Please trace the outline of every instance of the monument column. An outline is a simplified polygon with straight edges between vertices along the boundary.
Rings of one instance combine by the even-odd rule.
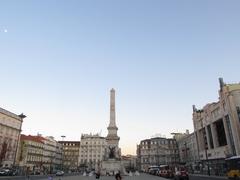
[[[108,144],[112,146],[118,147],[118,143],[120,138],[118,137],[117,132],[118,129],[116,125],[116,120],[115,103],[115,90],[113,89],[111,89],[110,94],[110,121],[109,125],[107,129],[108,129],[108,134],[106,138]]]

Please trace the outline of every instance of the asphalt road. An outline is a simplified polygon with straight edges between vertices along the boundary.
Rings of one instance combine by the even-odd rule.
[[[165,180],[167,179],[156,176],[145,174],[140,174],[140,176],[123,176],[123,180]],[[87,176],[77,175],[72,176],[70,175],[64,175],[66,176],[59,177],[53,176],[53,180],[94,180],[95,178],[95,176],[90,176],[92,177]],[[223,177],[219,177],[196,175],[190,175],[190,176],[189,180],[225,180],[228,178]],[[27,178],[23,177],[1,177],[0,175],[0,180],[28,180]],[[48,180],[48,177],[35,176],[31,176],[29,180]],[[116,179],[112,176],[102,176],[101,175],[100,180],[113,180]]]

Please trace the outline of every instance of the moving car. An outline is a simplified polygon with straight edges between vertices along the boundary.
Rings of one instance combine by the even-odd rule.
[[[187,169],[183,166],[178,166],[180,167],[175,167],[174,180],[189,180],[188,172]]]
[[[158,174],[159,176],[167,178],[172,178],[173,177],[173,173],[169,166],[170,165],[160,165],[159,171]]]
[[[63,176],[64,175],[64,171],[60,171],[60,170],[56,172],[56,176]]]

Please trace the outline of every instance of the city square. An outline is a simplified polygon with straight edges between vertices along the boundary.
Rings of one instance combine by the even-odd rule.
[[[125,179],[157,179],[162,180],[166,178],[175,180],[230,179],[240,179],[240,34],[240,1],[212,0],[193,1],[125,0],[118,1],[106,0],[96,1],[72,0],[29,0],[25,1],[13,0],[1,0],[0,5],[0,79],[1,83],[0,94],[0,180],[58,180],[101,179],[121,179],[120,175]]]

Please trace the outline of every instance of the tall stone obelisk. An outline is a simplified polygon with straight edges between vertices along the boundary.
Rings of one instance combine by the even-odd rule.
[[[121,149],[118,147],[119,143],[120,137],[118,137],[117,132],[118,129],[116,125],[116,120],[115,101],[115,90],[113,89],[111,89],[110,94],[110,122],[108,128],[108,134],[106,138],[106,142],[105,153],[104,158],[101,164],[101,173],[104,175],[108,174],[112,175],[115,173],[121,171],[122,173],[124,168],[121,162]]]
[[[108,134],[106,138],[107,144],[109,145],[118,147],[118,144],[120,139],[117,134],[117,131],[118,129],[116,125],[116,119],[115,102],[115,90],[112,88],[110,92],[110,121],[109,125],[107,129],[108,129]]]

